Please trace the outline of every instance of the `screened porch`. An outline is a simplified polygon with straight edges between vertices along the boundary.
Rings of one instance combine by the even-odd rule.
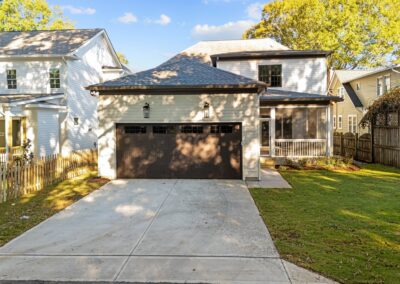
[[[330,110],[329,105],[283,105],[279,106],[260,106],[261,144],[261,157],[315,157],[330,155],[330,139],[329,122]]]

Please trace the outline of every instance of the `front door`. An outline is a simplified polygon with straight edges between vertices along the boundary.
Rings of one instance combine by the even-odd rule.
[[[270,131],[270,120],[265,120],[261,121],[261,156],[270,156],[270,146],[271,142]]]

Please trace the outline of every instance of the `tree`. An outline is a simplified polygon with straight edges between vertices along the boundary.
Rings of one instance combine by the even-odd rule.
[[[119,61],[123,64],[128,64],[129,62],[126,57],[123,53],[117,52],[117,54]]]
[[[23,31],[36,30],[51,29],[49,30],[60,29],[73,28],[73,23],[64,17],[61,10],[57,6],[53,7],[50,7],[46,0],[4,0],[0,2],[0,31]]]
[[[293,0],[279,0],[265,4],[262,14],[262,20],[245,32],[244,38],[257,38],[270,37],[292,49],[316,49],[329,50],[334,52],[329,62],[332,67],[338,69],[352,69],[366,67],[374,67],[391,63],[399,63],[400,49],[400,0],[309,0],[305,1]]]

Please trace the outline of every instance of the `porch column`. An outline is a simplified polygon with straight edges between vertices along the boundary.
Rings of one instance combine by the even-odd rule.
[[[271,134],[270,132],[271,137],[270,142],[271,143],[270,147],[271,157],[274,157],[275,155],[275,128],[276,122],[275,124],[276,116],[276,108],[274,107],[271,108],[271,112],[270,114],[271,118],[270,123],[271,123],[270,128]]]
[[[327,107],[327,131],[326,156],[330,157],[332,154],[333,137],[332,133],[333,134],[332,115],[331,107],[330,103]]]
[[[12,153],[13,155],[12,146],[12,117],[9,109],[5,111],[5,147],[7,159],[8,163],[12,161]]]

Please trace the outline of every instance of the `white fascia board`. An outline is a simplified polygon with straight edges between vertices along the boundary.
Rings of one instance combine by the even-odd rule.
[[[32,99],[25,100],[16,102],[9,103],[3,105],[14,106],[23,105],[27,104],[32,103],[43,101],[51,100],[55,99],[59,99],[64,98],[64,94],[59,94],[57,95],[51,95],[44,97],[40,97]]]
[[[26,107],[24,108],[38,108],[53,109],[62,110],[66,110],[68,109],[67,106],[57,105],[39,104],[28,104],[24,106]]]

